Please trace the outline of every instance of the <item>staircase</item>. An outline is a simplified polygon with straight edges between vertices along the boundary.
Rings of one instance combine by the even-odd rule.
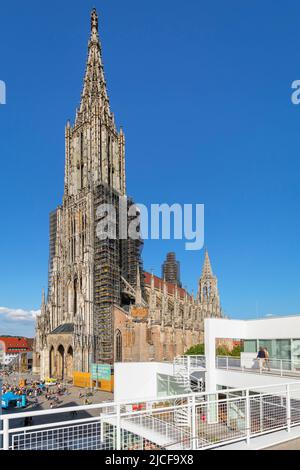
[[[184,368],[179,368],[181,369],[177,369],[176,373],[174,376],[174,382],[178,384],[183,390],[183,393],[190,393],[191,391],[191,386],[190,379],[188,373],[188,371]]]
[[[174,401],[176,408],[174,411],[174,422],[177,427],[182,428],[186,428],[190,429],[191,427],[191,411],[190,407],[187,406],[187,401],[183,399],[178,399]]]
[[[174,381],[183,388],[183,393],[197,393],[205,391],[205,387],[204,383],[202,379],[198,379],[190,375],[189,365],[187,356],[178,356],[173,360],[174,368]]]
[[[198,379],[190,375],[189,366],[189,360],[187,356],[179,356],[174,359],[174,382],[178,384],[182,388],[183,394],[196,393],[203,392],[205,387],[202,379]],[[174,401],[176,407],[174,413],[174,420],[175,424],[178,428],[182,428],[191,429],[191,407],[188,406],[188,398],[179,398]]]

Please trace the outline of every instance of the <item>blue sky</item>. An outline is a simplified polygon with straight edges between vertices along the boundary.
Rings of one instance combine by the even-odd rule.
[[[35,311],[39,309],[42,288],[47,286],[48,240],[48,213],[61,202],[63,187],[64,157],[64,126],[67,119],[73,120],[75,109],[79,102],[86,59],[90,9],[94,6],[98,8],[105,69],[111,103],[118,125],[123,125],[126,135],[128,193],[141,203],[205,203],[205,237],[214,270],[218,277],[222,303],[226,314],[236,318],[253,318],[257,316],[300,313],[299,279],[300,275],[299,162],[300,107],[291,104],[291,83],[300,77],[300,5],[298,1],[250,0],[213,0],[206,2],[199,0],[162,0],[58,1],[44,2],[16,0],[2,4],[0,37],[1,51],[0,79],[7,84],[7,105],[0,106],[1,204],[0,258],[0,333],[32,334]],[[175,250],[181,263],[182,281],[187,288],[196,290],[204,252],[185,252],[184,242],[146,241],[144,251],[144,267],[160,275],[160,267],[167,251]]]

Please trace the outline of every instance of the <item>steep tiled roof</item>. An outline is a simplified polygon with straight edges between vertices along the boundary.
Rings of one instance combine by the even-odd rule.
[[[59,326],[50,333],[52,334],[56,334],[69,333],[73,333],[74,331],[74,324],[72,323],[67,323]]]
[[[8,354],[15,354],[21,352],[27,352],[33,350],[28,342],[27,338],[21,337],[0,337],[0,341],[2,341],[5,345],[5,353]]]
[[[157,289],[163,291],[163,288],[164,280],[154,275],[154,285],[155,289]],[[144,272],[145,285],[147,286],[151,286],[151,277],[153,275],[147,272]],[[176,287],[175,285],[170,283],[166,282],[168,294],[173,295],[175,291]],[[178,287],[178,293],[180,298],[184,298],[187,293],[187,297],[191,297],[189,293],[184,289]]]

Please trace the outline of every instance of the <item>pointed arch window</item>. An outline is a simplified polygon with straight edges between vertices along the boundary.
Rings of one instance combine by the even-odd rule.
[[[118,362],[122,362],[122,334],[120,330],[118,330],[116,331],[115,340],[115,361]]]
[[[75,278],[74,283],[74,310],[73,308],[74,317],[77,313],[77,306],[78,290],[78,280],[79,279]]]
[[[81,132],[80,137],[80,189],[83,189],[84,185],[84,148],[83,144],[84,140],[83,136],[83,132]]]

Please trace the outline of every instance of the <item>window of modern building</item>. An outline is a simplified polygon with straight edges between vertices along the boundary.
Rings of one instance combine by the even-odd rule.
[[[248,353],[252,353],[257,352],[257,340],[244,340],[244,352]]]

